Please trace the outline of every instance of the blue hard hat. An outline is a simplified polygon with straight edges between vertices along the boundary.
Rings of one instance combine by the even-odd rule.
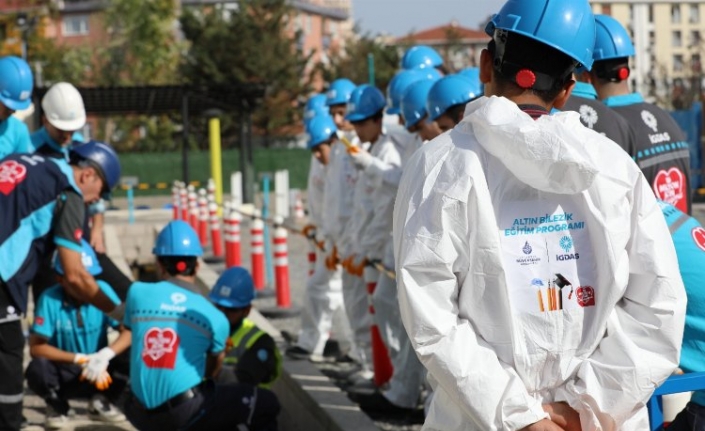
[[[345,119],[352,122],[356,122],[364,120],[380,112],[386,105],[386,101],[382,92],[374,86],[368,84],[364,84],[359,86],[353,91],[347,106],[347,111]]]
[[[591,7],[587,0],[508,0],[499,12],[495,14],[485,28],[487,34],[494,37],[495,30],[502,30],[519,34],[549,46],[565,54],[590,70],[593,62],[593,50],[595,43],[595,22]]]
[[[345,78],[340,78],[332,82],[326,94],[326,105],[330,106],[343,104],[347,104],[356,86],[353,82]]]
[[[31,103],[32,92],[34,85],[32,72],[26,61],[18,57],[12,56],[0,57],[0,102],[8,108],[12,110],[22,110],[28,108]]]
[[[401,112],[400,103],[402,97],[409,86],[415,82],[425,79],[427,76],[422,71],[422,69],[411,69],[409,70],[401,70],[392,78],[387,88],[387,106],[386,113],[392,115],[398,114]]]
[[[401,61],[401,68],[405,69],[426,68],[433,68],[443,66],[443,59],[436,50],[428,46],[422,45],[417,45],[408,49],[404,54]]]
[[[95,252],[88,242],[84,238],[81,241],[81,258],[84,268],[93,276],[100,274],[102,272],[102,268],[100,265]],[[54,258],[54,262],[53,266],[56,272],[64,276],[64,271],[57,252]]]
[[[480,79],[480,71],[478,67],[467,67],[457,72],[457,76],[458,75],[469,78],[474,81],[479,81]]]
[[[121,169],[119,158],[113,148],[109,145],[102,142],[91,140],[91,141],[72,146],[69,151],[73,155],[77,155],[82,159],[87,160],[93,163],[99,168],[106,183],[105,185],[106,189],[111,190],[117,185],[120,179]],[[108,191],[102,197],[107,200],[111,199]]]
[[[435,81],[431,80],[423,80],[412,83],[401,98],[401,110],[405,123],[405,127],[408,129],[417,124],[423,117],[427,115],[427,109],[426,105],[429,92]]]
[[[595,15],[596,29],[596,36],[593,57],[595,61],[608,60],[618,58],[629,57],[635,55],[635,49],[627,30],[615,19],[607,15]]]
[[[328,108],[326,104],[327,97],[323,94],[317,94],[310,97],[307,102],[304,109],[304,113],[303,120],[305,129],[308,130],[309,125],[312,119],[317,116],[321,114],[328,114]]]
[[[188,256],[195,257],[203,255],[203,251],[197,234],[189,224],[181,220],[174,220],[170,222],[161,230],[156,239],[155,246],[152,253],[157,256]]]
[[[334,121],[333,117],[327,114],[323,114],[317,116],[310,121],[308,130],[309,140],[306,147],[310,150],[327,141],[338,131]]]
[[[231,267],[223,272],[220,276],[209,294],[209,299],[215,304],[228,308],[242,308],[250,305],[255,296],[255,290],[253,280],[251,276],[247,270],[241,267]]]
[[[455,75],[451,75],[442,78],[433,84],[429,92],[426,106],[429,117],[429,121],[434,121],[442,115],[451,107],[458,104],[464,104],[474,99],[483,95],[479,82],[474,83],[466,77]]]

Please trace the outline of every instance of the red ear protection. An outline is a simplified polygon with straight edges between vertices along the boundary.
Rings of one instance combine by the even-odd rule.
[[[186,262],[180,261],[176,263],[176,269],[180,272],[182,272],[186,270],[187,266]]]
[[[516,73],[515,81],[519,87],[524,89],[528,89],[532,88],[536,81],[536,76],[533,71],[527,69],[523,69]]]

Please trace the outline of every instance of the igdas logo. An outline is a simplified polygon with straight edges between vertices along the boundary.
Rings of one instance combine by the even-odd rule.
[[[563,236],[559,241],[560,248],[564,250],[565,254],[556,254],[556,260],[561,261],[579,260],[579,253],[575,252],[570,254],[571,249],[573,249],[573,241],[571,237],[567,236]]]

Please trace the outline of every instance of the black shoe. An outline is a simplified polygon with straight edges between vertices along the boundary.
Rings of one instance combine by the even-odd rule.
[[[286,356],[292,359],[299,360],[307,359],[311,356],[311,352],[307,351],[299,346],[293,346],[286,349],[285,352]]]
[[[335,361],[337,363],[356,363],[357,361],[348,354],[346,354],[336,358]]]
[[[381,413],[405,415],[409,415],[415,413],[417,409],[413,408],[407,408],[398,406],[389,401],[383,394],[378,391],[376,391],[368,395],[366,394],[359,394],[354,397],[356,402],[358,403],[361,409],[368,412]]]
[[[326,343],[322,355],[325,357],[334,359],[340,356],[342,352],[341,353],[339,342],[334,339],[329,339]]]

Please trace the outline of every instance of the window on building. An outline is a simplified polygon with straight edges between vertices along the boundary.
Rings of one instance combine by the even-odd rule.
[[[63,26],[63,35],[68,36],[87,35],[89,32],[88,15],[67,15],[62,18]]]
[[[329,21],[328,24],[329,34],[333,37],[335,37],[337,34],[337,23],[334,21]]]
[[[312,31],[312,22],[313,20],[311,15],[307,15],[306,18],[306,31],[305,29],[306,34],[310,34]]]
[[[600,13],[607,15],[611,15],[611,4],[603,4],[602,7],[602,12]]]
[[[700,15],[699,4],[690,4],[689,22],[692,23],[699,23],[700,21]]]
[[[701,37],[700,32],[699,30],[692,30],[690,33],[690,45],[693,46],[697,46],[699,45],[701,41]]]
[[[648,36],[649,34],[649,45],[653,46],[655,43],[655,32],[653,31],[649,31]]]
[[[671,5],[671,19],[672,23],[676,24],[681,23],[681,16],[680,5]]]
[[[673,31],[672,34],[672,47],[681,47],[682,45],[682,35],[681,31]]]
[[[673,71],[675,72],[679,72],[683,71],[683,56],[680,54],[677,54],[673,55]]]
[[[701,58],[700,54],[693,54],[691,58],[691,67],[693,72],[700,73],[701,71]]]
[[[653,23],[654,21],[654,8],[652,4],[649,4],[648,9],[648,21],[649,23]]]

